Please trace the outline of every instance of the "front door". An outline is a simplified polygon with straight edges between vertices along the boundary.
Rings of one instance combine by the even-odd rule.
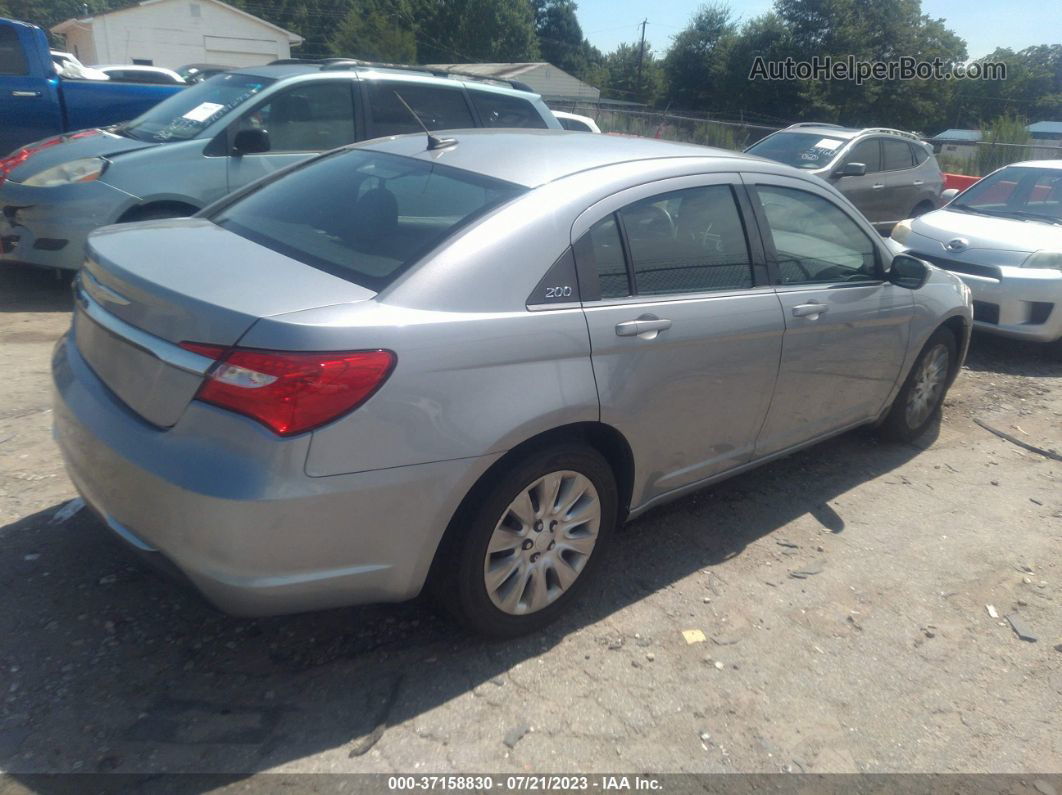
[[[0,94],[0,157],[4,157],[20,146],[62,131],[59,101],[54,80],[50,82],[41,76],[32,76],[33,69],[16,27],[0,22],[0,80],[3,84]],[[45,47],[44,36],[39,34],[40,44]],[[31,37],[26,35],[27,43],[32,43]],[[52,64],[48,59],[46,67],[51,68]]]
[[[632,495],[632,506],[748,462],[768,407],[776,375],[784,324],[776,296],[767,282],[758,240],[748,236],[738,201],[744,192],[736,175],[714,175],[661,181],[622,192],[586,211],[573,228],[594,370],[601,404],[601,420],[619,430],[630,442],[644,492]],[[585,273],[592,274],[591,285],[582,284]],[[761,261],[755,266],[750,241]]]
[[[848,176],[836,178],[833,183],[860,211],[872,223],[878,223],[885,218],[885,185],[881,171],[881,151],[879,138],[870,138],[857,143],[843,159],[843,163],[864,163],[867,172],[861,176]]]
[[[275,94],[243,115],[228,132],[230,144],[240,129],[262,129],[268,132],[271,150],[261,153],[228,156],[228,187],[230,192],[268,174],[321,152],[356,141],[354,102],[354,83],[348,79],[331,79],[318,82],[301,83]]]
[[[911,291],[885,282],[879,246],[873,241],[874,230],[852,217],[824,191],[809,183],[783,177],[751,177],[753,200],[758,209],[766,252],[786,324],[779,374],[772,404],[755,450],[757,457],[772,454],[830,432],[878,416],[900,372],[906,353],[914,305]]]

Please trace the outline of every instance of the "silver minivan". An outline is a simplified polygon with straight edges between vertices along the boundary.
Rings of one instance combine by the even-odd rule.
[[[492,83],[431,74],[428,70],[377,67],[344,60],[282,63],[224,73],[179,92],[132,121],[106,129],[86,130],[28,145],[0,161],[0,261],[66,269],[81,268],[86,236],[94,229],[112,223],[187,216],[259,178],[321,152],[356,141],[417,131],[421,123],[430,129],[486,127],[561,128],[537,94]]]
[[[800,123],[769,135],[746,149],[748,153],[768,158],[812,173],[831,183],[854,204],[879,231],[886,233],[900,220],[916,217],[938,207],[943,186],[943,176],[930,146],[912,133],[886,128],[853,129],[830,124]]]

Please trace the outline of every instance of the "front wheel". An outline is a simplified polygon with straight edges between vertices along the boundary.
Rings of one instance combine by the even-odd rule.
[[[957,355],[957,345],[954,337],[947,329],[938,329],[927,342],[911,370],[880,429],[882,436],[891,440],[907,442],[914,441],[926,431],[939,412],[948,388],[951,374]]]
[[[616,521],[618,500],[615,479],[605,458],[589,447],[565,446],[537,452],[514,464],[495,482],[479,506],[472,511],[457,544],[440,594],[451,611],[471,630],[495,637],[511,637],[540,629],[569,609],[596,569]]]

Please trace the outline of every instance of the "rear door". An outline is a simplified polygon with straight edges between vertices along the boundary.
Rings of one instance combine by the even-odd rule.
[[[572,227],[584,309],[590,334],[593,366],[601,403],[601,420],[618,429],[630,442],[639,472],[635,482],[647,484],[643,492],[632,495],[632,506],[749,461],[774,388],[784,324],[777,299],[768,283],[757,235],[748,228],[750,217],[740,180],[734,173],[664,180],[618,193],[587,210]]]
[[[783,312],[786,327],[777,384],[772,404],[756,448],[756,457],[772,454],[816,437],[877,417],[898,376],[906,353],[914,308],[912,291],[885,282],[881,251],[872,228],[860,222],[830,196],[829,192],[806,181],[772,175],[746,175],[762,232],[767,261]]]
[[[356,82],[349,79],[332,79],[313,82],[302,82],[277,92],[243,114],[227,131],[229,147],[240,129],[263,129],[268,131],[271,147],[269,152],[239,155],[233,154],[228,157],[228,188],[233,191],[277,170],[301,161],[315,154],[354,142],[360,137],[357,133],[355,97]]]
[[[884,224],[891,224],[909,217],[914,207],[918,202],[921,187],[924,183],[914,168],[915,164],[912,149],[906,140],[883,138],[882,143],[882,174],[885,187],[883,192],[882,215],[878,222]]]
[[[46,40],[42,32],[29,26],[0,22],[0,157],[5,156],[17,147],[62,131],[61,110],[56,87],[44,78],[45,69],[54,75]]]
[[[400,81],[367,79],[362,82],[366,112],[367,138],[422,132],[418,120],[430,130],[471,128],[476,126],[465,93],[458,84],[448,86],[412,81]],[[403,105],[403,101],[414,111],[416,117]]]

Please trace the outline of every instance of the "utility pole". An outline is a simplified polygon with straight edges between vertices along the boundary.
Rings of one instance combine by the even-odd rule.
[[[642,79],[642,67],[644,55],[645,35],[645,28],[648,23],[648,19],[644,19],[640,24],[641,30],[641,36],[637,66],[637,91],[640,92],[643,86]]]

